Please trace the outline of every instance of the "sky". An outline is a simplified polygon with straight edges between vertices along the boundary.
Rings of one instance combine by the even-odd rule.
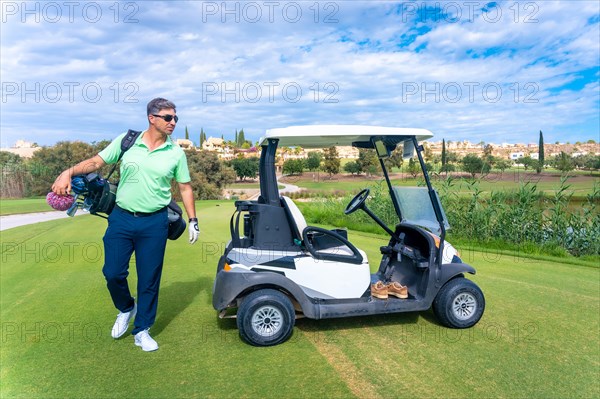
[[[493,143],[536,143],[541,129],[546,143],[600,140],[600,1],[402,1],[110,1],[1,1],[0,64],[0,133],[2,147],[12,147],[19,138],[47,146],[63,140],[97,141],[111,139],[128,129],[147,128],[146,103],[157,96],[174,101],[180,119],[173,137],[184,138],[186,126],[191,139],[198,144],[201,128],[209,136],[233,139],[236,130],[244,129],[246,139],[257,141],[266,129],[298,125],[327,124],[357,124],[430,129],[438,139]]]

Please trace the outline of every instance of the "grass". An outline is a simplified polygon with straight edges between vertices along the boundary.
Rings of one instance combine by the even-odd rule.
[[[211,304],[211,292],[217,260],[229,238],[228,219],[233,210],[233,202],[207,201],[198,203],[201,238],[193,247],[183,239],[168,243],[157,321],[151,332],[162,347],[155,353],[144,353],[134,345],[131,335],[114,341],[109,335],[115,314],[102,277],[102,236],[107,222],[91,216],[47,222],[2,232],[2,263],[0,269],[1,352],[0,397],[46,398],[111,397],[220,397],[335,397],[474,397],[599,397],[600,387],[597,377],[600,371],[600,305],[599,268],[566,265],[556,261],[526,258],[514,253],[461,248],[463,259],[479,271],[473,278],[486,294],[487,308],[482,321],[470,330],[451,330],[438,326],[431,312],[317,321],[300,318],[290,341],[272,348],[254,348],[239,341],[234,320],[218,320]],[[350,232],[349,239],[367,252],[373,269],[378,266],[378,248],[387,241],[380,235]],[[135,287],[135,272],[132,266],[131,287]]]
[[[45,212],[54,211],[46,202],[45,197],[31,197],[33,198],[17,199],[0,199],[0,216],[15,214],[38,212]]]

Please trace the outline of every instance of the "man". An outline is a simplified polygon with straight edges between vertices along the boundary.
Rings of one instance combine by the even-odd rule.
[[[135,345],[139,346],[145,351],[158,350],[158,345],[148,331],[155,321],[161,275],[168,231],[167,205],[171,202],[170,182],[173,178],[178,182],[185,210],[189,218],[189,243],[195,243],[199,233],[194,200],[185,153],[170,138],[178,120],[175,104],[163,98],[155,98],[147,104],[148,129],[141,134],[130,149],[124,153],[120,167],[121,177],[116,196],[116,204],[108,219],[108,227],[104,236],[105,263],[103,271],[112,300],[119,313],[112,329],[112,337],[117,339],[127,331],[130,321],[135,317],[133,333]],[[90,173],[99,169],[105,165],[117,162],[121,151],[120,144],[126,134],[122,134],[97,155],[62,172],[51,187],[56,194],[65,195],[71,191],[70,181],[73,176]],[[127,281],[129,261],[134,251],[138,278],[137,295],[137,304],[131,295]]]

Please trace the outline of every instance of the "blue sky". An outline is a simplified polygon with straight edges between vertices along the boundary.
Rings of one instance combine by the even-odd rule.
[[[208,136],[233,138],[235,130],[243,128],[247,138],[257,141],[265,129],[303,124],[357,124],[427,128],[439,139],[496,142],[536,142],[541,129],[546,142],[600,140],[600,1],[463,1],[366,1],[228,1],[153,1],[1,2],[1,147],[11,147],[19,138],[50,146],[60,140],[96,141],[113,138],[129,128],[146,128],[145,105],[157,95],[175,101],[180,120],[174,136],[182,138],[187,125],[192,140],[197,141],[202,127]]]

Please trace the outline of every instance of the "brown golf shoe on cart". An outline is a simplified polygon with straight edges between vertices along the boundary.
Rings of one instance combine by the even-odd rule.
[[[373,284],[371,284],[371,295],[376,298],[381,299],[387,299],[388,297],[388,289],[386,285],[381,281],[377,281],[377,283]]]
[[[401,299],[405,299],[408,298],[408,290],[406,286],[404,286],[397,282],[390,282],[390,283],[386,285],[388,295],[392,295],[397,297]]]

